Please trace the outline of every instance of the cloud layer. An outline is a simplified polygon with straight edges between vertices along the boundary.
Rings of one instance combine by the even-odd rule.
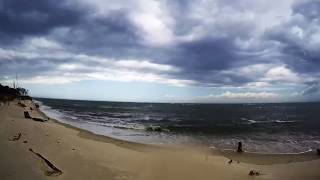
[[[225,91],[222,95],[230,97],[254,98],[259,96],[277,98],[281,95],[296,94],[299,98],[312,99],[320,97],[319,87],[320,69],[320,2],[316,0],[285,0],[276,3],[268,0],[235,0],[199,0],[195,1],[143,0],[132,1],[102,0],[64,0],[59,3],[52,0],[0,0],[0,80],[5,81],[11,81],[17,72],[23,83],[66,83],[87,80],[138,81],[165,84],[176,86],[190,86],[222,88],[241,88],[247,91],[241,93]]]

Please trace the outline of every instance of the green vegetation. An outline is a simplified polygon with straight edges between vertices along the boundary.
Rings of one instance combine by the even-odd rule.
[[[31,98],[28,94],[28,90],[27,90],[24,88],[19,87],[15,88],[12,88],[8,86],[3,86],[1,83],[0,86],[0,101],[10,101],[14,99],[18,98],[22,100],[27,99],[31,99]]]

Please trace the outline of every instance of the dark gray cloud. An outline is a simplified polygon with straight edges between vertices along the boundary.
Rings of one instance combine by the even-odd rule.
[[[184,43],[179,45],[178,50],[179,51],[177,59],[173,59],[173,61],[178,67],[182,66],[187,69],[191,70],[195,69],[201,71],[216,70],[225,69],[231,66],[233,62],[237,59],[237,61],[241,61],[242,58],[235,52],[237,50],[232,41],[232,39],[220,38],[222,39],[204,39],[192,42]]]
[[[180,78],[186,78],[194,80],[205,86],[212,86],[224,84],[225,85],[240,85],[252,81],[255,77],[246,77],[240,74],[231,74],[221,73],[221,71],[248,65],[255,60],[260,59],[260,62],[263,62],[263,58],[258,56],[252,52],[248,52],[244,53],[243,50],[236,46],[232,38],[208,38],[195,41],[183,43],[179,44],[176,48],[174,52],[171,52],[172,56],[169,58],[167,63],[179,67],[180,67],[184,70],[176,75]]]
[[[82,19],[80,23],[76,25],[71,27],[63,34],[53,35],[56,40],[63,44],[71,50],[78,52],[83,52],[91,54],[109,55],[109,57],[118,57],[131,49],[139,48],[139,44],[137,35],[135,33],[135,29],[131,22],[128,19],[126,12],[120,10],[111,12],[106,16],[101,16],[96,17],[88,16]]]
[[[0,19],[0,35],[1,39],[7,42],[21,38],[25,36],[42,35],[46,34],[56,28],[66,26],[71,26],[78,23],[82,17],[87,13],[84,9],[79,7],[75,4],[71,5],[66,3],[62,1],[58,3],[53,0],[48,0],[44,1],[40,0],[1,0]]]

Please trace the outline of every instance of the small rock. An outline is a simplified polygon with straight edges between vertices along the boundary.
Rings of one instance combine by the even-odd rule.
[[[24,117],[28,119],[31,119],[31,117],[28,111],[24,111]]]
[[[24,141],[22,142],[24,143],[28,143],[28,141],[26,140]]]

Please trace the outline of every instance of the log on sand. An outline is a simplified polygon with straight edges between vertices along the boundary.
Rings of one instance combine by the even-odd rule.
[[[44,173],[48,176],[58,176],[62,174],[62,171],[55,166],[47,159],[40,154],[36,152],[34,152],[30,147],[29,150],[30,151],[42,159],[50,169],[51,170],[48,170]]]

